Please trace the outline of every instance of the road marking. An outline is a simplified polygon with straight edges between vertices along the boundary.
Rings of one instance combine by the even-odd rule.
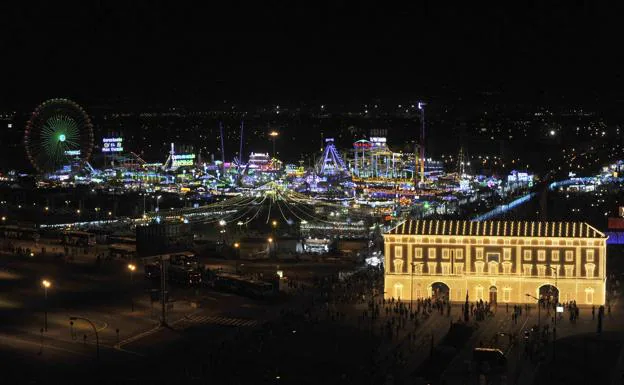
[[[192,325],[193,324],[213,324],[226,326],[241,327],[251,327],[257,325],[259,321],[253,320],[248,320],[244,319],[232,318],[220,316],[216,316],[204,315],[206,316],[191,315],[180,320],[176,322],[183,329]]]
[[[151,329],[148,330],[133,336],[127,338],[114,345],[114,348],[120,350],[124,350],[121,347],[128,344],[136,341],[142,338],[146,337],[155,333],[162,328],[159,324]]]
[[[108,328],[109,325],[108,322],[104,321],[104,326],[103,326],[99,329],[96,328],[96,329],[98,333],[107,328]]]
[[[104,330],[108,328],[109,324],[107,323],[109,322],[103,321],[103,327],[102,325],[99,329],[96,325],[95,331],[96,330],[97,333],[99,333]],[[93,328],[91,327],[90,326],[87,330],[89,331],[84,334],[91,335]],[[68,314],[67,317],[67,318],[74,317]],[[87,317],[77,316],[78,317],[87,319]],[[80,321],[87,322],[83,320],[82,320]],[[74,323],[76,322],[75,320]]]

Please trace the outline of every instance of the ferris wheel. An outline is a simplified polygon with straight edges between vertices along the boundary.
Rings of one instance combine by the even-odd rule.
[[[92,153],[94,138],[93,127],[89,117],[79,105],[68,99],[57,98],[48,100],[39,105],[33,112],[26,126],[24,142],[28,158],[35,169],[41,173],[53,172],[58,170],[63,166],[78,161],[86,162]]]

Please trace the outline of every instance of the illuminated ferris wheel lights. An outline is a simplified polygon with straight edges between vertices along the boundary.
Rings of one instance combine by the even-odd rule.
[[[24,142],[27,155],[33,167],[40,173],[54,172],[71,162],[76,161],[87,162],[90,156],[93,146],[93,127],[87,114],[79,105],[67,99],[50,99],[39,105],[32,114],[26,125],[24,136]]]

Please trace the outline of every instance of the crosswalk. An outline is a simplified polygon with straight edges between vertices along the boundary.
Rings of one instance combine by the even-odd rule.
[[[197,315],[193,316],[186,317],[176,322],[175,327],[183,329],[201,324],[209,324],[225,326],[238,327],[252,327],[257,325],[259,321],[252,320],[233,318],[221,316],[202,316]]]

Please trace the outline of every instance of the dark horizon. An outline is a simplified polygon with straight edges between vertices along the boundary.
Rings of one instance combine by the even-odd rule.
[[[0,100],[3,105],[34,105],[50,97],[66,96],[89,103],[118,97],[165,103],[204,100],[236,99],[246,102],[287,99],[311,101],[332,97],[343,100],[396,97],[435,97],[449,89],[458,95],[500,90],[514,100],[565,99],[580,103],[624,98],[620,65],[618,12],[584,3],[564,6],[527,5],[507,8],[470,5],[458,9],[436,6],[426,1],[395,9],[370,2],[359,3],[355,8],[341,2],[328,4],[313,9],[300,5],[215,6],[204,10],[180,4],[159,7],[146,2],[115,7],[97,1],[77,6],[44,5],[28,9],[18,6],[3,6],[1,49],[7,54],[5,74]]]

